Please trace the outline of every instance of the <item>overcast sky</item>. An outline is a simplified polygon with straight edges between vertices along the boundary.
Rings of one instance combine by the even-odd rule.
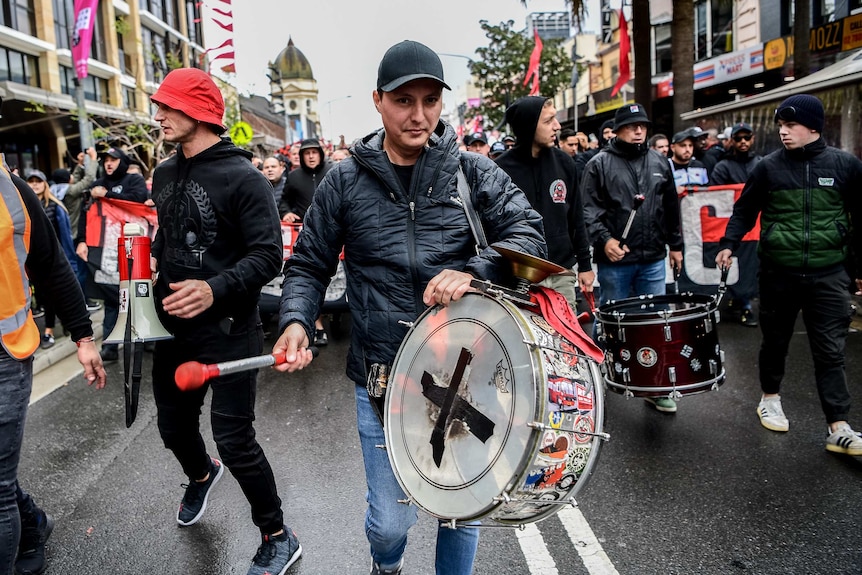
[[[474,57],[476,47],[488,45],[478,21],[485,19],[494,24],[514,19],[516,30],[523,29],[527,12],[556,11],[565,10],[564,0],[530,0],[526,9],[519,0],[326,0],[322,2],[303,2],[279,0],[233,0],[234,38],[237,72],[232,81],[242,92],[268,96],[267,65],[286,47],[289,36],[309,60],[319,91],[319,112],[324,134],[327,138],[334,134],[344,134],[348,142],[380,127],[380,118],[372,104],[371,93],[375,89],[377,66],[387,48],[405,39],[422,42],[438,52]],[[455,92],[469,77],[466,58],[442,56],[445,78]],[[207,23],[212,12],[204,10],[206,48],[218,46],[227,36],[217,27]],[[590,13],[590,23],[598,21],[598,1],[590,1],[589,5],[597,5]],[[447,108],[454,105],[454,99],[449,95],[443,99]],[[224,6],[215,0],[209,0],[204,6]]]

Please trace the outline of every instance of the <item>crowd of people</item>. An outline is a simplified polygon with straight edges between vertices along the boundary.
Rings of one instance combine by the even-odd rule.
[[[401,573],[408,532],[417,520],[417,507],[397,502],[405,498],[384,450],[384,428],[366,389],[370,374],[385,373],[411,324],[430,305],[449,305],[469,291],[475,278],[503,284],[511,280],[508,262],[491,247],[478,248],[469,220],[476,217],[490,243],[549,261],[573,272],[543,280],[576,308],[579,297],[596,292],[600,303],[666,292],[665,267],[680,271],[683,259],[679,195],[694,186],[744,184],[714,262],[727,270],[743,237],[761,217],[759,293],[733,293],[733,305],[743,326],[759,324],[751,302],[759,297],[761,330],[759,422],[769,430],[786,433],[790,427],[779,400],[788,346],[799,310],[807,326],[821,406],[827,423],[826,450],[862,456],[862,437],[849,426],[850,399],[843,369],[851,290],[861,289],[862,236],[853,225],[862,220],[862,205],[851,187],[862,180],[862,160],[823,143],[824,105],[812,95],[793,95],[778,106],[775,117],[782,148],[763,158],[754,153],[754,129],[743,121],[720,131],[695,127],[671,135],[653,134],[647,110],[637,102],[621,106],[596,136],[561,128],[552,99],[529,95],[510,104],[504,116],[511,133],[493,137],[483,130],[460,136],[440,118],[445,81],[439,55],[419,42],[405,41],[391,47],[380,60],[373,100],[384,127],[343,148],[329,150],[315,138],[293,144],[288,155],[254,156],[223,138],[224,100],[210,77],[200,69],[171,70],[152,97],[156,120],[174,151],[145,179],[123,149],[84,150],[73,170],[30,171],[24,180],[0,172],[4,205],[17,227],[0,228],[8,245],[16,245],[29,221],[36,232],[14,253],[22,282],[6,281],[0,310],[0,385],[16,398],[14,423],[23,422],[31,375],[12,374],[12,365],[31,361],[35,348],[53,346],[56,313],[76,343],[88,382],[105,385],[103,362],[117,360],[117,347],[104,344],[97,354],[83,293],[104,300],[106,334],[117,321],[117,285],[97,294],[88,270],[87,213],[103,199],[151,204],[159,220],[152,247],[153,290],[159,319],[175,338],[153,346],[153,386],[159,434],[188,480],[175,518],[180,527],[191,527],[203,518],[211,492],[227,468],[240,484],[261,537],[248,574],[284,573],[303,553],[298,538],[287,524],[274,474],[254,431],[257,371],[220,376],[194,391],[180,391],[173,380],[177,366],[188,361],[210,363],[261,355],[265,340],[256,304],[262,287],[286,267],[274,352],[286,354],[277,371],[298,372],[314,361],[313,348],[328,342],[320,317],[324,294],[340,258],[344,257],[352,328],[346,375],[356,384],[354,397],[368,492],[365,524],[374,575]],[[0,468],[0,535],[16,545],[0,556],[0,573],[41,573],[53,521],[17,484],[17,464]],[[436,572],[449,575],[471,574],[480,530],[441,522],[437,535]],[[210,455],[200,431],[201,409],[210,390],[212,431],[219,458]],[[304,225],[291,257],[283,264],[281,221]],[[22,424],[14,435],[2,433],[2,455],[18,461]],[[28,279],[46,314],[43,334],[35,329]],[[647,398],[659,412],[677,412],[673,398]],[[469,202],[461,202],[457,182],[462,175],[468,186]]]

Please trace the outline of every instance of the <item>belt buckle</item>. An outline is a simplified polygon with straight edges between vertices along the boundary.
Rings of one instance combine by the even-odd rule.
[[[367,391],[370,397],[377,398],[381,398],[385,396],[388,380],[390,368],[389,364],[375,363],[370,365],[366,385]]]

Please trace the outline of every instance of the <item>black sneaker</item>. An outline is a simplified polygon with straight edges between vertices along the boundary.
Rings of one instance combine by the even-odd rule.
[[[386,569],[381,568],[379,564],[375,562],[372,562],[372,566],[371,568],[370,575],[401,575],[402,572],[403,560],[399,562],[397,567]]]
[[[102,305],[100,302],[88,299],[86,302],[86,307],[88,312],[92,313],[97,311],[101,309]]]
[[[55,337],[51,334],[44,334],[41,339],[40,347],[43,349],[47,349],[55,345]]]
[[[45,314],[44,308],[40,306],[31,309],[33,318],[35,319],[43,317]]]
[[[103,362],[104,363],[113,362],[118,360],[119,355],[117,346],[103,346],[100,352],[100,356]]]
[[[208,498],[213,486],[220,480],[224,470],[222,463],[217,459],[211,457],[211,465],[207,481],[203,482],[190,481],[189,484],[183,484],[186,490],[177,514],[177,521],[180,526],[189,526],[195,524],[202,516],[206,509]]]
[[[743,309],[740,316],[740,323],[745,326],[750,327],[754,327],[758,326],[758,321],[756,316],[751,309]]]
[[[247,575],[283,575],[291,565],[298,560],[302,552],[302,547],[292,530],[285,528],[283,533],[277,536],[263,535],[262,542],[255,555]]]
[[[326,330],[318,329],[315,334],[314,343],[315,346],[320,347],[326,346],[328,343],[328,337],[325,331]]]
[[[37,525],[27,526],[22,521],[21,537],[18,550],[18,554],[15,564],[15,575],[37,575],[43,573],[46,568],[45,546],[54,526],[54,519],[39,509],[39,516]]]

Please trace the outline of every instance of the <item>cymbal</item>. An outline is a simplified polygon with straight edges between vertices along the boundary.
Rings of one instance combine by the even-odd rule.
[[[521,252],[500,246],[493,245],[491,247],[503,256],[511,263],[513,272],[516,277],[524,279],[532,283],[539,283],[551,275],[555,274],[573,276],[574,272],[547,260]]]

